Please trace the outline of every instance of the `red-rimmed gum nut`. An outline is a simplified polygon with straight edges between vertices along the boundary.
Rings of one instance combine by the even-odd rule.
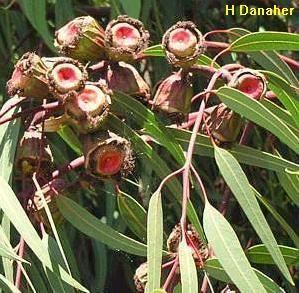
[[[260,100],[265,94],[267,89],[265,76],[257,71],[250,69],[242,69],[236,72],[235,72],[231,80],[228,85],[229,86],[235,88],[239,90],[253,99],[258,100]]]
[[[137,268],[133,278],[134,280],[136,291],[141,293],[145,292],[145,287],[148,280],[148,265],[146,261],[145,263],[143,263]]]
[[[174,73],[162,81],[158,87],[155,94],[153,102],[153,109],[162,111],[168,113],[170,117],[177,116],[183,116],[190,112],[191,104],[191,100],[193,92],[191,81],[191,73],[185,73],[181,70]]]
[[[136,19],[131,18],[125,15],[120,15],[117,19],[113,20],[107,25],[105,33],[105,43],[108,53],[110,59],[116,61],[130,61],[134,59],[138,54],[148,46],[149,34],[147,30],[146,31],[142,22]]]
[[[118,63],[112,63],[107,66],[107,70],[102,77],[107,83],[109,89],[119,91],[124,93],[135,97],[143,101],[147,101],[150,97],[150,90],[149,86],[141,76],[137,70],[131,65],[124,62],[120,62]]]
[[[189,67],[195,63],[204,50],[203,39],[201,32],[197,29],[195,24],[189,21],[180,21],[168,29],[163,36],[162,41],[162,45],[164,48],[168,62],[174,66],[179,67]]]
[[[59,210],[57,206],[56,201],[57,196],[70,196],[66,191],[65,193],[66,182],[60,178],[52,180],[50,185],[48,184],[42,187],[41,186],[41,191],[38,191],[32,196],[34,197],[28,200],[27,210],[33,214],[34,218],[37,222],[43,222],[48,228],[50,225],[47,214],[46,214],[44,202],[40,194],[40,192],[44,195],[45,200],[50,210],[53,220],[56,225],[60,225],[64,222],[64,218]]]
[[[58,49],[60,53],[66,56],[82,61],[92,61],[99,60],[103,58],[105,54],[105,32],[104,30],[95,19],[89,16],[82,16],[74,19],[55,32],[55,39],[54,44]]]
[[[193,225],[189,224],[187,228],[186,235],[186,239],[187,243],[191,250],[197,267],[201,268],[203,264],[207,259],[209,255],[209,252],[207,247],[203,241],[201,240],[199,235],[196,231]],[[177,254],[178,252],[179,243],[181,242],[182,236],[182,232],[181,227],[179,224],[174,227],[167,240],[167,248],[169,252],[173,254]]]
[[[46,174],[43,175],[49,175],[53,164],[53,157],[50,149],[46,139],[43,139],[43,135],[40,129],[30,129],[25,132],[19,143],[19,147],[17,149],[16,161],[16,165],[17,171],[26,176],[32,175],[33,173],[37,171],[38,167]]]
[[[51,88],[57,95],[63,95],[72,91],[78,91],[83,88],[88,76],[86,71],[84,67],[78,62],[74,60],[69,58],[64,58],[66,59],[61,59],[53,64],[52,68],[48,72],[47,74]]]
[[[231,143],[235,142],[240,132],[243,122],[242,117],[238,114],[234,112],[222,103],[211,109],[210,113],[207,113],[208,115],[206,122],[209,128],[211,134],[215,140],[215,142],[219,144],[226,143]],[[205,126],[204,127],[205,130]]]
[[[96,178],[103,179],[109,179],[109,178],[118,180],[122,177],[124,177],[131,173],[134,167],[134,161],[133,154],[130,142],[123,138],[116,135],[116,134],[109,132],[108,138],[99,140],[97,139],[93,142],[87,142],[85,145],[85,167],[89,174]]]
[[[68,94],[64,100],[64,108],[66,117],[70,119],[69,120],[76,128],[80,133],[87,133],[96,131],[102,124],[109,113],[111,101],[107,90],[99,85],[86,84],[82,90],[78,92],[73,91]]]
[[[49,88],[47,80],[46,75],[48,69],[46,65],[39,56],[32,52],[27,52],[29,53],[24,54],[21,58],[16,64],[10,80],[7,83],[7,91],[9,96],[13,96],[17,94],[20,96],[36,98],[43,98],[49,95]]]

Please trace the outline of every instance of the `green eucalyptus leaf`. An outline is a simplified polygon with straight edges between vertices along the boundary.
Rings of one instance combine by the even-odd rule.
[[[261,32],[251,33],[241,37],[234,41],[230,46],[230,50],[236,52],[244,52],[257,51],[264,50],[262,51],[281,50],[290,50],[299,51],[299,35],[294,33],[278,32],[274,32],[268,31],[266,32]]]
[[[2,177],[0,177],[1,195],[0,207],[10,220],[20,234],[24,239],[27,244],[32,250],[35,254],[45,266],[56,274],[66,282],[72,286],[79,289],[84,292],[90,292],[80,284],[74,279],[59,265],[57,267],[53,265],[49,251],[45,248],[43,243],[38,234],[35,230],[25,212],[14,193],[10,187]]]
[[[146,247],[145,245],[126,236],[118,232],[109,226],[105,224],[100,220],[94,216],[85,209],[72,200],[66,197],[57,197],[57,204],[59,209],[62,214],[73,226],[84,234],[105,244],[114,249],[124,251],[133,254],[142,256],[146,256]]]
[[[149,204],[148,214],[147,221],[147,252],[148,274],[148,278],[147,287],[149,293],[156,289],[160,288],[161,271],[162,259],[163,237],[163,215],[161,197],[161,192],[155,192],[151,197]]]
[[[192,249],[187,245],[186,241],[183,240],[179,245],[179,259],[181,278],[182,289],[182,293],[197,293],[198,291],[198,280],[196,268],[192,252]]]
[[[216,146],[215,147],[215,159],[221,173],[225,181],[229,187],[258,235],[267,248],[277,266],[288,281],[292,284],[293,281],[282,255],[278,247],[278,245],[258,203],[258,202],[245,174],[236,159],[227,151]]]
[[[286,144],[298,154],[299,154],[299,137],[294,134],[286,124],[256,100],[252,99],[241,92],[235,89],[230,88],[226,87],[222,87],[216,92],[221,101],[234,111],[242,115],[246,118],[263,127],[271,132],[279,138],[283,142]]]
[[[225,271],[219,262],[218,258],[213,258],[206,261],[205,264],[204,268],[209,275],[215,279],[227,283],[233,283],[231,279]],[[274,281],[264,274],[258,270],[254,268],[253,269],[253,270],[264,287],[268,293],[280,293],[285,292],[282,288],[277,285]],[[259,292],[257,291],[252,291],[255,292]]]
[[[249,260],[250,261],[254,263],[263,264],[275,264],[265,245],[261,244],[250,247],[247,251],[246,254]],[[279,248],[284,258],[287,265],[291,265],[298,264],[299,262],[299,249],[296,248],[279,245]]]
[[[216,256],[227,274],[241,292],[267,292],[259,280],[245,255],[237,236],[233,229],[220,212],[211,206],[209,202],[206,202],[204,211],[203,220],[204,231],[205,231],[207,238]]]
[[[147,233],[146,228],[146,224],[147,214],[144,208],[131,196],[122,191],[118,194],[117,198],[118,208],[120,212],[120,214],[130,230],[143,242],[146,240],[146,235]]]

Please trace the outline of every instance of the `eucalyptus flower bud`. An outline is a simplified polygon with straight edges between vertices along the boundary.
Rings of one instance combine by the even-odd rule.
[[[216,141],[216,143],[226,143],[235,142],[240,132],[243,122],[243,120],[240,115],[234,112],[228,108],[222,103],[216,106],[215,106],[206,120],[206,122],[210,130],[211,134]]]
[[[105,54],[105,32],[104,30],[95,19],[89,16],[82,16],[74,19],[55,32],[55,40],[54,44],[58,49],[60,53],[66,56],[82,61],[93,61],[98,60],[103,58]]]
[[[257,71],[250,69],[245,68],[247,69],[242,69],[235,72],[231,80],[228,85],[229,86],[235,88],[239,90],[253,99],[258,100],[260,100],[265,94],[267,89],[266,84],[266,80],[265,76]]]
[[[162,40],[162,45],[164,48],[168,62],[176,67],[189,67],[195,63],[204,50],[203,42],[203,38],[201,32],[197,29],[195,24],[189,21],[180,21],[168,29],[164,34]]]
[[[85,143],[85,167],[88,173],[94,177],[101,179],[119,179],[126,176],[131,173],[134,167],[134,163],[133,154],[130,142],[123,138],[113,133],[109,132],[105,138],[89,137]]]
[[[131,65],[124,62],[120,62],[118,63],[112,63],[108,65],[106,71],[102,77],[107,83],[108,87],[112,90],[120,91],[124,93],[135,97],[141,100],[146,101],[150,98],[150,89],[148,85],[135,68]]]
[[[20,96],[38,98],[45,98],[49,93],[49,87],[47,81],[46,74],[48,69],[46,65],[39,56],[32,52],[29,52],[24,54],[21,58],[16,64],[10,80],[7,83],[7,89],[8,95],[13,96],[17,94]]]
[[[79,91],[83,88],[86,81],[88,77],[86,70],[81,63],[77,61],[70,58],[60,58],[59,61],[54,62],[51,69],[49,70],[47,75],[51,89],[56,95],[63,95],[72,91]]]
[[[154,97],[153,104],[153,108],[167,113],[173,116],[173,114],[184,115],[190,112],[191,104],[191,100],[193,93],[191,81],[191,73],[185,73],[181,70],[174,73],[162,81],[158,87]]]
[[[127,62],[132,60],[143,50],[148,46],[149,34],[147,30],[146,31],[142,22],[136,19],[131,18],[125,15],[121,15],[116,19],[111,21],[107,26],[105,33],[105,44],[108,51],[109,58],[115,61],[125,61]]]
[[[72,91],[65,97],[64,102],[65,115],[69,120],[76,128],[80,133],[87,133],[96,131],[102,124],[105,120],[109,112],[111,102],[110,97],[107,90],[103,87],[99,85],[87,84],[80,92]]]

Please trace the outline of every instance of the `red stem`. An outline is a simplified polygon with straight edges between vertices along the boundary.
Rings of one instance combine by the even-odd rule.
[[[168,275],[166,280],[163,286],[163,289],[168,292],[168,289],[172,282],[174,277],[175,277],[177,268],[179,264],[178,256],[177,256],[170,272]]]
[[[58,108],[61,104],[58,102],[54,102],[38,106],[34,108],[30,109],[22,110],[24,111],[15,114],[9,117],[3,118],[5,119],[0,119],[0,125],[4,124],[5,123],[21,117],[27,114],[31,114],[43,111],[52,111]]]
[[[70,162],[66,165],[62,167],[59,169],[55,170],[52,174],[52,179],[54,179],[58,177],[66,174],[66,173],[71,171],[83,165],[84,163],[84,156],[81,156]]]

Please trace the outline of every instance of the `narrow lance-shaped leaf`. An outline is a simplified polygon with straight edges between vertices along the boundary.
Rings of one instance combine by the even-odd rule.
[[[145,245],[126,236],[118,232],[110,227],[94,216],[85,209],[72,200],[66,197],[60,196],[62,197],[57,197],[56,201],[59,209],[62,214],[73,226],[86,235],[103,243],[109,246],[114,249],[124,251],[133,254],[142,256],[146,256],[146,247]]]
[[[292,88],[290,84],[276,74],[266,71],[262,71],[266,75],[269,82],[269,87],[276,95],[280,101],[284,106],[292,115],[293,116],[291,116],[296,124],[298,129],[299,129],[299,96],[296,92],[294,88]]]
[[[292,284],[293,281],[282,255],[278,247],[278,245],[266,220],[261,210],[257,200],[244,172],[235,158],[227,151],[218,147],[215,147],[215,159],[221,173],[240,205],[247,217],[262,241],[266,246],[274,261],[287,280]]]
[[[282,32],[274,32],[269,31],[265,32],[259,32],[248,34],[239,38],[231,44],[230,49],[231,51],[240,52],[260,51],[261,50],[267,51],[272,50],[292,50],[299,51],[299,36],[298,34]]]
[[[148,273],[147,292],[151,292],[156,289],[160,289],[161,273],[162,258],[163,238],[163,215],[161,199],[161,192],[155,192],[152,196],[149,203],[148,215],[147,222],[147,251]]]
[[[250,247],[247,251],[246,254],[251,262],[262,264],[275,264],[265,245],[261,244]],[[287,264],[290,265],[299,264],[299,249],[291,247],[280,245],[279,244],[279,248]]]
[[[299,154],[299,137],[293,133],[287,125],[256,100],[252,99],[241,92],[235,89],[230,88],[226,87],[222,87],[216,92],[221,101],[225,103],[228,107],[252,121],[268,130],[278,137],[280,140],[286,144],[298,154]]]
[[[287,160],[281,157],[246,146],[240,145],[234,145],[231,149],[227,150],[241,163],[262,168],[279,172],[284,172],[286,168],[291,169],[289,170],[299,171],[299,165],[293,162]],[[194,154],[202,156],[214,157],[214,149],[212,145],[208,136],[200,134],[197,134],[196,142],[195,143]],[[189,142],[192,132],[190,131],[175,129],[169,129],[172,136],[182,145],[183,149],[187,150]]]
[[[218,259],[225,271],[233,282],[239,289],[242,292],[266,292],[266,291],[253,270],[249,262],[233,229],[221,213],[211,206],[209,202],[206,202],[203,217],[203,224],[205,233],[210,244]]]
[[[261,50],[257,51],[251,51],[247,52],[248,57],[249,56],[257,63],[266,70],[273,72],[286,79],[287,81],[296,86],[299,86],[299,82],[296,77],[294,73],[290,68],[280,57],[277,52],[273,51],[264,51]],[[240,35],[241,36],[243,36],[251,33],[251,32],[243,28],[233,28],[229,30]],[[232,33],[231,38],[234,40],[238,39]]]
[[[32,225],[25,212],[14,193],[10,187],[4,179],[0,176],[0,184],[1,188],[0,195],[1,199],[0,203],[0,207],[7,216],[28,245],[45,266],[55,273],[59,275],[63,280],[72,286],[79,289],[84,292],[90,292],[80,284],[74,279],[58,264],[57,268],[53,266],[48,250],[46,250],[42,241]]]
[[[268,201],[268,200],[263,197],[257,190],[252,187],[252,188],[254,191],[256,197],[261,203],[269,212],[273,217],[279,224],[292,240],[298,249],[299,247],[299,236],[289,224],[277,211]]]
[[[204,268],[209,275],[210,276],[217,280],[228,283],[232,283],[232,281],[219,262],[220,261],[216,258],[211,258],[205,262],[205,264]],[[268,293],[280,293],[285,292],[282,288],[277,285],[273,280],[258,270],[254,268],[253,269],[253,270],[262,284]],[[253,292],[257,292],[259,291],[255,291]]]
[[[144,242],[146,239],[146,223],[147,215],[145,210],[134,198],[127,194],[121,191],[118,195],[117,198],[118,208],[122,217],[122,218],[126,223],[129,229]]]
[[[197,293],[198,291],[198,280],[196,268],[195,263],[193,257],[191,248],[187,245],[186,241],[183,240],[179,245],[179,259],[181,278],[182,289],[182,293]]]

